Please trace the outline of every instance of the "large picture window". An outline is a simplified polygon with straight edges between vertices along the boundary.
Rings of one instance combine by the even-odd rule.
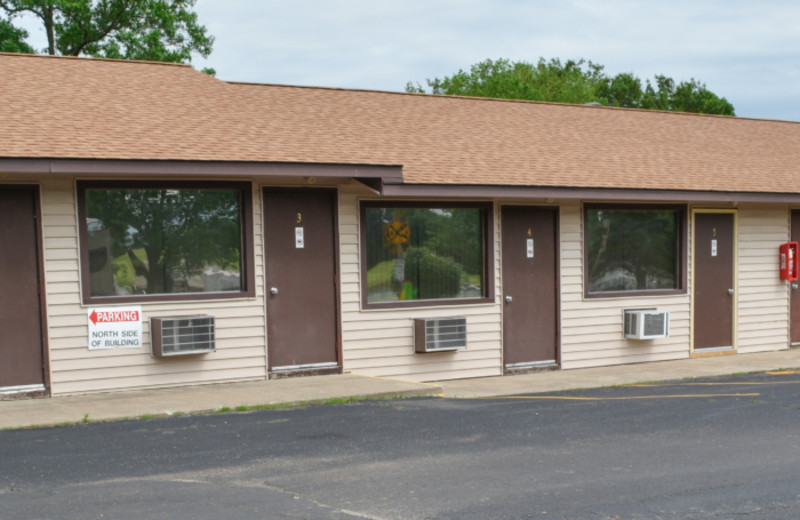
[[[684,234],[685,208],[673,206],[632,206],[587,204],[584,211],[585,233],[585,255],[586,295],[610,296],[635,292],[669,293],[681,291],[683,287],[684,257]]]
[[[487,245],[491,204],[459,203],[362,202],[362,243],[364,302],[366,306],[428,305],[439,302],[457,300],[468,302],[485,301],[489,296],[487,268],[490,263]]]
[[[252,277],[248,272],[250,254],[246,239],[250,229],[250,186],[242,183],[115,183],[85,182],[79,184],[79,204],[81,231],[83,285],[86,300],[118,301],[196,297],[239,296],[251,292]]]

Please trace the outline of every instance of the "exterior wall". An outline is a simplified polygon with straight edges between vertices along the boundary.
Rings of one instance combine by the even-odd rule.
[[[143,349],[88,350],[87,306],[81,303],[77,210],[74,178],[29,180],[41,186],[42,221],[52,394],[56,395],[89,392],[267,378],[264,270],[261,199],[262,184],[253,184],[253,212],[256,297],[237,299],[143,303]],[[339,185],[339,224],[342,360],[344,371],[421,381],[502,375],[502,302],[500,208],[496,203],[494,219],[495,298],[493,303],[396,309],[361,310],[359,200],[378,197],[358,182],[322,181],[327,185]],[[561,369],[566,369],[685,358],[691,355],[691,272],[687,275],[688,291],[681,295],[586,299],[583,294],[583,236],[581,203],[572,201],[560,203]],[[737,209],[738,257],[736,321],[738,353],[789,348],[789,285],[778,278],[777,246],[790,238],[789,207],[744,205]],[[149,317],[192,314],[211,314],[217,319],[217,352],[188,358],[157,359],[150,356]],[[416,355],[413,344],[413,318],[467,316],[468,349],[456,352]],[[622,338],[623,309],[653,307],[671,311],[671,337],[647,342]],[[288,180],[269,180],[269,185],[297,184]]]
[[[780,208],[761,206],[741,206],[738,213],[738,279],[737,346],[740,353],[787,349],[789,344],[789,310],[790,284],[779,279],[778,256],[778,246],[790,240],[790,209],[785,207]]]
[[[254,188],[254,221],[256,297],[231,300],[182,301],[142,304],[143,324],[143,347],[138,349],[88,350],[87,307],[81,303],[77,210],[74,179],[48,180],[40,183],[41,188],[47,312],[48,318],[52,395],[99,391],[266,378],[264,281],[261,230],[260,193]],[[149,318],[155,316],[192,315],[207,314],[215,316],[217,345],[217,352],[184,358],[156,359],[150,353]]]
[[[499,207],[495,215],[495,267],[496,299],[495,304],[361,311],[358,190],[343,190],[340,199],[344,368],[350,371],[379,376],[403,377],[414,380],[431,380],[502,374],[502,288]],[[691,324],[692,287],[691,258],[687,258],[687,291],[680,295],[585,298],[583,292],[583,244],[582,207],[579,202],[561,202],[560,210],[561,369],[569,369],[688,358],[691,354]],[[788,207],[741,207],[737,212],[738,232],[737,349],[742,353],[788,348],[789,306],[788,284],[778,279],[776,253],[778,244],[789,240]],[[413,352],[412,318],[466,314],[468,318],[468,349],[457,353],[419,355]],[[624,309],[645,307],[671,311],[670,338],[646,341],[628,340],[623,337],[623,313]],[[691,226],[687,225],[687,255],[691,252]]]
[[[583,247],[582,206],[578,203],[566,203],[561,206],[561,282],[562,304],[561,314],[562,368],[568,369],[685,358],[689,356],[690,333],[689,294],[662,296],[598,298],[586,299],[583,293]],[[630,308],[652,308],[670,311],[670,334],[668,338],[644,341],[624,339],[623,334],[623,310]]]
[[[500,375],[502,363],[501,337],[502,325],[498,291],[494,303],[453,306],[438,306],[410,309],[361,310],[359,198],[375,198],[366,191],[355,187],[340,189],[340,235],[343,360],[345,370],[375,376],[388,376],[420,381]],[[413,318],[467,316],[467,349],[456,352],[415,354],[413,340]],[[494,239],[495,258],[499,259],[499,241]],[[498,236],[499,219],[496,214],[494,237]],[[494,284],[499,288],[499,271],[495,270]]]

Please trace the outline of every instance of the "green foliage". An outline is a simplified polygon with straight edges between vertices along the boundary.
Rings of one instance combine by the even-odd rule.
[[[464,297],[473,297],[480,294],[483,288],[484,256],[483,232],[484,220],[483,209],[472,207],[370,207],[365,210],[366,227],[367,289],[371,301],[388,301],[423,298]],[[398,243],[385,240],[387,230],[402,222],[408,231],[405,241]]]
[[[586,216],[587,236],[587,256],[589,287],[590,292],[634,290],[673,289],[677,287],[677,252],[679,219],[677,212],[673,210],[645,210],[589,209]]]
[[[367,284],[368,290],[371,290],[385,286],[389,286],[392,280],[392,276],[394,272],[395,264],[395,260],[387,260],[370,267],[367,273]]]
[[[96,229],[90,229],[90,234],[110,233],[109,243],[117,284],[132,283],[133,275],[146,277],[148,293],[183,292],[189,289],[174,287],[178,280],[187,281],[190,276],[200,273],[207,265],[240,272],[240,206],[239,193],[235,190],[189,190],[103,189],[86,189],[87,217]]]
[[[11,17],[24,13],[34,14],[42,23],[48,38],[48,54],[77,55],[100,57],[190,63],[194,53],[207,57],[212,49],[214,38],[206,33],[206,28],[198,23],[196,13],[192,10],[196,0],[0,0],[0,8]]]
[[[612,106],[729,115],[735,115],[733,104],[709,91],[703,83],[693,79],[676,84],[673,79],[662,75],[655,76],[653,85],[648,79],[644,88],[641,80],[631,73],[621,73],[611,78],[603,72],[604,67],[587,60],[569,60],[563,63],[558,59],[545,60],[541,57],[536,64],[524,62],[512,62],[506,59],[488,60],[472,65],[469,73],[461,70],[449,77],[428,79],[427,84],[433,94],[500,98],[580,104],[594,102]],[[425,93],[425,89],[418,83],[409,82],[406,86],[406,92]]]
[[[463,269],[454,259],[438,255],[425,247],[409,247],[404,254],[406,280],[412,282],[417,290],[417,298],[422,299],[430,299],[455,297],[459,293]]]
[[[34,49],[24,41],[28,36],[27,31],[15,27],[7,20],[0,18],[0,52],[25,53],[35,53]]]

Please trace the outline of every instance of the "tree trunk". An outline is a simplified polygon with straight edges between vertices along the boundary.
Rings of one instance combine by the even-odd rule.
[[[43,19],[47,35],[48,43],[48,52],[51,56],[56,54],[55,41],[54,28],[54,24],[53,7],[45,7],[43,11]]]

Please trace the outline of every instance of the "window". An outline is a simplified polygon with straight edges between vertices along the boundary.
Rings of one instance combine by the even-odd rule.
[[[88,302],[107,302],[252,295],[253,274],[250,265],[252,246],[246,238],[252,235],[250,192],[249,183],[143,183],[83,182],[78,184],[81,237],[81,253],[84,299]]]
[[[685,272],[684,237],[685,208],[677,206],[632,206],[587,204],[584,209],[585,235],[585,291],[587,295],[613,296],[618,293],[628,294],[632,292],[651,293],[668,293],[681,292],[685,286],[683,278]]]
[[[373,202],[362,202],[362,288],[365,307],[428,305],[455,300],[466,303],[484,302],[491,298],[488,272],[491,264],[490,249],[491,203],[451,203]]]

